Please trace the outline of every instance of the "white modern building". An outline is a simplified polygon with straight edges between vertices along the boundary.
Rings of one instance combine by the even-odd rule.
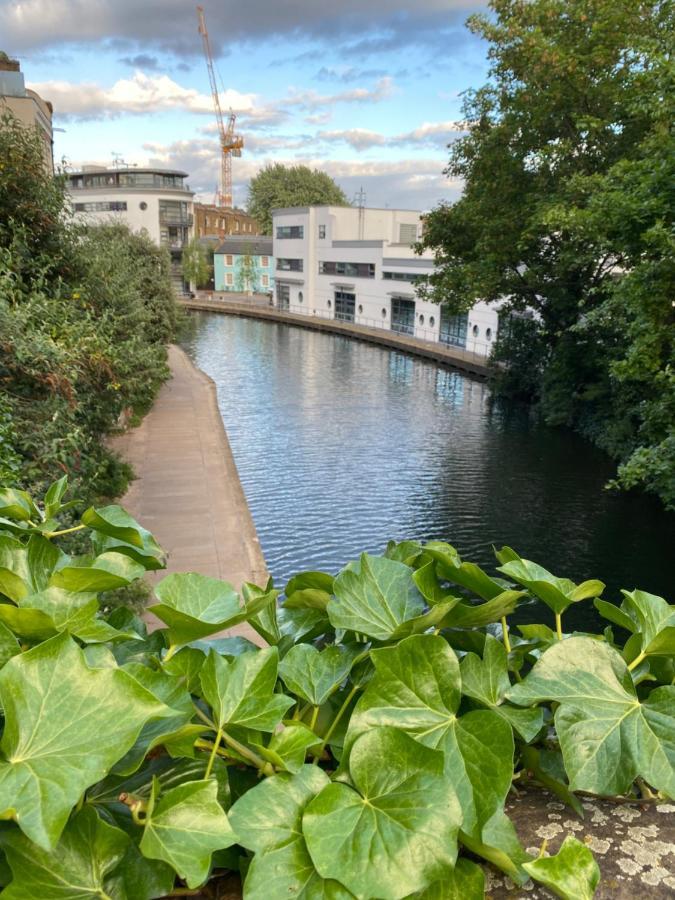
[[[485,303],[478,303],[467,315],[449,316],[439,305],[420,299],[415,292],[415,280],[434,271],[432,253],[416,254],[413,246],[421,237],[423,221],[418,211],[327,206],[273,210],[273,244],[275,263],[275,304],[282,309],[388,329],[420,338],[466,348],[487,357],[496,337],[498,324],[497,310]]]
[[[116,222],[126,223],[133,232],[145,232],[157,245],[168,249],[172,259],[173,281],[180,291],[184,287],[181,272],[182,251],[191,238],[193,231],[193,194],[186,182],[187,173],[175,169],[85,166],[81,171],[68,173],[67,186],[76,219],[98,224]]]

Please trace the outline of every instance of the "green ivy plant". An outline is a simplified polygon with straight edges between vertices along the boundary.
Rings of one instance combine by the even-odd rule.
[[[171,574],[158,583],[152,612],[167,626],[151,633],[131,609],[102,609],[98,597],[163,567],[163,554],[154,537],[118,506],[86,510],[76,526],[59,528],[67,485],[64,477],[50,487],[41,504],[17,488],[0,490],[0,703],[4,714],[0,753],[0,880],[2,900],[43,900],[47,897],[142,900],[192,893],[227,871],[241,874],[245,900],[371,900],[475,900],[485,895],[483,860],[521,885],[531,877],[563,898],[592,898],[601,875],[589,848],[569,835],[556,855],[533,857],[523,849],[504,805],[514,782],[537,781],[582,815],[578,792],[629,799],[675,798],[675,607],[644,591],[625,592],[620,607],[600,598],[605,586],[596,580],[577,585],[502,547],[496,576],[463,559],[449,543],[391,543],[382,557],[364,554],[336,575],[302,571],[280,590],[245,584],[240,595],[227,583],[196,574]],[[565,611],[573,603],[592,601],[609,624],[602,634],[564,632]],[[508,625],[518,605],[544,603],[554,625]],[[60,537],[76,530],[89,535],[91,551],[71,558],[58,546]],[[217,635],[240,622],[248,622],[261,641]]]

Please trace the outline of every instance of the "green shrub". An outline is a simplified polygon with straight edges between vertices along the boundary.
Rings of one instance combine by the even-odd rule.
[[[7,115],[0,120],[0,376],[0,471],[5,482],[13,480],[39,492],[65,472],[79,494],[89,500],[122,493],[131,471],[104,447],[104,437],[115,429],[122,413],[147,411],[161,382],[167,377],[166,346],[176,332],[178,314],[171,283],[169,257],[146,237],[119,225],[76,227],[68,213],[64,180],[44,172],[40,138]]]
[[[66,477],[51,486],[41,507],[23,490],[0,490],[0,701],[6,715],[0,762],[0,835],[8,900],[59,896],[62,883],[82,885],[82,896],[151,900],[173,891],[190,892],[227,870],[242,873],[246,900],[289,898],[481,898],[485,889],[480,857],[521,885],[531,876],[565,898],[591,898],[600,874],[589,848],[569,835],[557,856],[532,858],[522,847],[503,806],[514,779],[537,781],[580,814],[579,792],[636,799],[652,796],[675,799],[675,669],[675,607],[642,590],[625,591],[620,608],[602,599],[603,582],[560,579],[506,547],[497,552],[498,577],[462,560],[449,543],[391,543],[382,557],[364,554],[336,575],[301,571],[282,590],[245,584],[240,597],[229,584],[196,574],[171,574],[156,585],[153,612],[167,626],[151,634],[129,609],[100,610],[97,595],[135,583],[146,571],[163,567],[162,553],[152,536],[119,507],[89,508],[71,529],[60,529]],[[564,633],[564,612],[573,603],[592,602],[609,624],[602,634]],[[555,627],[532,624],[509,628],[508,618],[524,603],[543,603]],[[264,650],[242,637],[212,637],[244,620],[265,640]],[[60,539],[76,533],[89,537],[89,553],[71,558],[60,549]]]

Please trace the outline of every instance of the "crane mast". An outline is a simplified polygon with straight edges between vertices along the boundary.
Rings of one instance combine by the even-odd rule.
[[[231,208],[233,203],[232,192],[232,156],[240,157],[244,144],[243,137],[235,133],[236,114],[230,109],[227,118],[227,126],[221,107],[209,37],[206,25],[203,6],[197,6],[197,11],[199,23],[199,32],[202,38],[204,52],[206,60],[218,131],[221,148],[221,169],[220,188],[217,199],[217,206]]]

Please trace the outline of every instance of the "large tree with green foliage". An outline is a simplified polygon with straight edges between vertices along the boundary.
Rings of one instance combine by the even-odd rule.
[[[572,425],[620,459],[619,479],[624,486],[641,485],[658,493],[668,505],[675,506],[675,390],[673,386],[672,228],[674,155],[672,70],[668,69],[673,36],[673,6],[658,0],[492,0],[493,15],[471,17],[469,27],[490,42],[490,82],[465,96],[466,135],[451,146],[448,174],[465,180],[464,196],[454,205],[441,205],[427,217],[424,245],[435,250],[438,266],[427,287],[428,294],[459,313],[480,299],[502,302],[505,313],[534,312],[532,320],[512,319],[498,344],[497,354],[509,367],[497,380],[498,389],[536,400],[548,423]]]
[[[349,202],[343,191],[327,173],[301,165],[291,167],[276,163],[265,167],[251,180],[249,186],[247,211],[257,220],[264,234],[271,234],[272,228],[271,211],[276,208],[283,208],[312,205],[327,205],[348,206]]]

